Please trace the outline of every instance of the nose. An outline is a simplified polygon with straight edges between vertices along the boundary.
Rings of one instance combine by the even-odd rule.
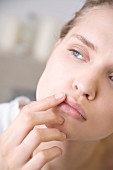
[[[89,100],[94,100],[96,98],[97,92],[97,82],[95,78],[91,76],[91,77],[87,75],[88,76],[84,76],[77,78],[76,77],[76,81],[75,79],[72,84],[72,88],[77,96],[82,97],[80,96],[87,98]]]

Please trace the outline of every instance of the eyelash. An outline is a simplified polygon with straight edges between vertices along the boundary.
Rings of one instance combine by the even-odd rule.
[[[109,76],[110,79],[113,83],[113,76]]]
[[[85,57],[83,56],[83,54],[81,54],[81,52],[79,52],[78,50],[75,50],[75,49],[69,49],[69,51],[71,51],[72,54],[76,58],[80,60],[86,61]],[[81,55],[82,57],[75,56],[75,54],[77,55]],[[74,53],[76,53],[74,54]]]

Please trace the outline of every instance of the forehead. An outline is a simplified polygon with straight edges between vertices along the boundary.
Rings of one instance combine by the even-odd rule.
[[[108,48],[112,47],[113,50],[113,8],[107,6],[101,6],[103,7],[99,7],[96,9],[89,10],[86,14],[81,17],[79,21],[77,21],[75,26],[70,30],[66,37],[66,39],[67,39],[71,38],[74,33],[79,34],[83,36],[87,39],[95,44],[95,45],[100,47],[100,48],[104,47]]]

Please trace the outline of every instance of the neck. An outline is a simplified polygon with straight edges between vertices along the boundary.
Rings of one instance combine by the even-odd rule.
[[[63,153],[62,156],[57,159],[54,160],[47,164],[48,165],[44,167],[46,168],[41,170],[60,170],[58,169],[66,170],[70,170],[68,169],[75,170],[80,170],[84,169],[84,165],[85,167],[87,163],[89,167],[89,165],[91,161],[94,157],[96,148],[99,148],[97,147],[99,143],[100,142],[80,142],[66,141],[68,142],[60,143],[53,143],[54,147],[56,145],[61,147],[63,149]]]

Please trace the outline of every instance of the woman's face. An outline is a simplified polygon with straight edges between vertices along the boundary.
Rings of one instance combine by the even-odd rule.
[[[64,39],[58,41],[48,62],[45,70],[39,82],[37,89],[37,100],[41,99],[53,94],[60,92],[65,92],[69,101],[66,100],[67,104],[63,103],[59,106],[55,108],[51,109],[51,111],[64,117],[65,122],[62,126],[54,125],[54,127],[58,128],[67,134],[68,140],[97,140],[105,137],[113,133],[113,74],[113,10],[107,7],[101,7],[101,9],[93,10],[87,13],[69,32]],[[81,107],[85,114],[85,120],[81,117],[74,116],[72,116],[73,112],[74,112],[72,108],[70,108],[70,102],[75,108],[79,105],[79,109],[82,114]]]

